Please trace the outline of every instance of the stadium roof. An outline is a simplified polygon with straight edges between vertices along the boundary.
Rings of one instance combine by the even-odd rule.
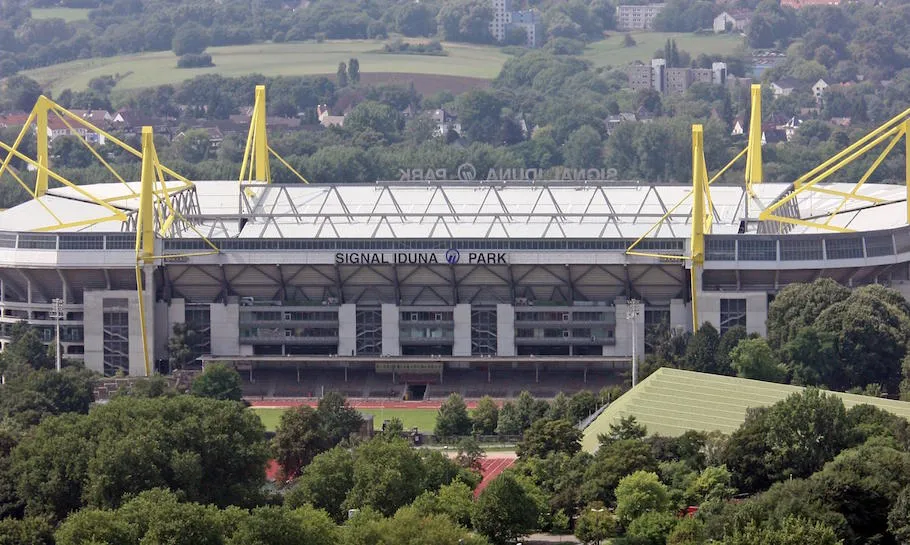
[[[584,430],[582,444],[584,451],[595,452],[599,446],[598,435],[607,433],[611,424],[617,424],[622,417],[634,416],[639,423],[646,426],[648,433],[669,436],[678,436],[690,430],[708,432],[717,430],[729,435],[744,422],[747,408],[769,406],[805,388],[795,386],[667,368],[661,368],[611,404],[601,415]],[[910,418],[910,403],[839,392],[829,392],[842,400],[848,409],[858,404],[870,404],[905,418]]]
[[[641,185],[613,182],[453,182],[350,184],[247,184],[241,186],[237,181],[203,181],[179,192],[180,182],[169,183],[169,198],[181,201],[177,208],[208,236],[252,238],[340,238],[344,239],[383,238],[435,238],[439,239],[484,238],[556,239],[564,238],[636,239],[679,202],[684,201],[649,237],[686,239],[690,234],[691,201],[689,185]],[[129,231],[131,224],[110,220],[111,212],[70,187],[51,189],[47,195],[0,212],[0,231],[33,231],[63,223],[87,223],[59,229],[63,231]],[[850,199],[831,224],[859,231],[886,229],[905,225],[904,186],[865,183],[861,195],[882,199],[891,203],[871,205],[868,200]],[[713,234],[737,234],[745,212],[744,187],[715,185],[710,189],[714,207]],[[122,184],[116,183],[79,186],[85,191],[132,215],[138,206],[139,183]],[[797,198],[800,218],[829,214],[842,202],[841,197],[809,190]],[[754,218],[760,208],[769,205],[791,188],[786,184],[763,184],[755,186],[758,195],[749,204],[749,216]],[[829,184],[824,187],[850,193],[853,184]],[[798,226],[791,233],[817,232],[815,228]],[[108,221],[93,224],[90,220],[103,218]],[[196,236],[185,229],[180,236]]]

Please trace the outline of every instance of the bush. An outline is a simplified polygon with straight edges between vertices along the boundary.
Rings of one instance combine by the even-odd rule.
[[[214,66],[211,55],[204,53],[200,54],[188,54],[181,56],[178,60],[178,68],[191,68],[210,67]]]

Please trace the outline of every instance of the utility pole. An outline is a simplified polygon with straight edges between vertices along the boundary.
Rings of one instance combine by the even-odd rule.
[[[631,299],[627,303],[627,309],[626,318],[630,323],[632,330],[632,387],[634,388],[638,382],[638,364],[636,352],[637,344],[637,318],[640,314],[641,309],[639,300]]]
[[[63,308],[64,301],[59,298],[52,299],[52,304],[53,304],[51,317],[55,319],[56,341],[55,349],[56,365],[56,371],[60,372],[62,368],[61,341],[60,334],[60,322],[65,316]]]

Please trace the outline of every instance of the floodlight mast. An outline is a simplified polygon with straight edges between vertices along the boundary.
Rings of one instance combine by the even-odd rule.
[[[628,305],[627,310],[626,317],[629,321],[632,329],[632,387],[634,388],[638,382],[638,364],[636,351],[637,345],[637,318],[640,314],[641,310],[640,301],[636,299],[629,299],[627,305]]]

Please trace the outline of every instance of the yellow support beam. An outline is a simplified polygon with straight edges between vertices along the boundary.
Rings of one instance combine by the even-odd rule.
[[[745,181],[748,192],[750,196],[754,195],[752,185],[762,183],[763,179],[762,146],[762,122],[761,85],[756,84],[751,86],[751,110],[749,132],[747,149],[748,151],[745,175]]]
[[[40,167],[37,173],[35,192],[35,198],[43,196],[47,193],[48,187],[49,150],[48,139],[48,111],[49,109],[43,96],[40,97],[35,107],[36,111],[37,158]]]
[[[142,151],[141,186],[137,230],[141,235],[140,257],[147,263],[151,261],[149,257],[154,255],[154,243],[155,239],[154,226],[154,204],[153,195],[155,179],[154,146],[154,139],[152,127],[142,127]]]
[[[260,85],[255,88],[255,97],[253,118],[250,123],[255,127],[253,148],[255,166],[256,180],[270,183],[269,149],[267,136],[266,121],[266,86]]]
[[[690,252],[692,265],[690,273],[691,279],[691,288],[693,324],[693,332],[698,330],[697,293],[698,284],[697,279],[704,263],[705,253],[704,238],[706,230],[706,220],[705,207],[707,183],[707,175],[704,154],[703,125],[693,125],[692,130],[693,201],[692,210],[692,233],[690,241]]]

